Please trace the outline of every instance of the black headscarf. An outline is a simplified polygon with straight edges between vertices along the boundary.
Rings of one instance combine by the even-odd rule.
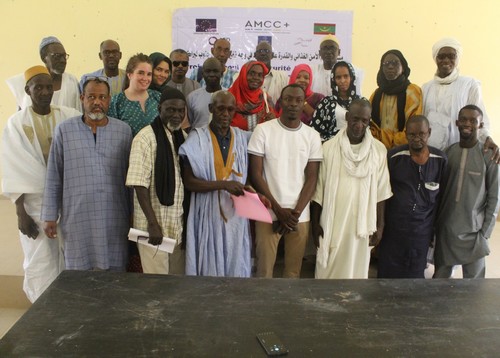
[[[380,102],[383,93],[387,95],[397,95],[398,130],[401,131],[404,129],[406,121],[405,111],[406,101],[406,90],[410,83],[409,78],[408,80],[411,71],[406,60],[400,50],[392,49],[383,54],[381,58],[379,70],[377,76],[377,83],[379,87],[375,92],[372,104],[372,120],[379,126],[381,125],[380,112]],[[390,54],[394,54],[400,60],[403,70],[401,75],[394,80],[387,80],[383,72],[383,62],[385,57]]]
[[[157,52],[155,52],[151,54],[150,53],[149,57],[153,64],[152,69],[153,67],[153,70],[163,61],[167,62],[171,72],[172,70],[172,63],[170,59],[165,55],[161,53]],[[167,84],[170,80],[171,76],[169,76],[165,82],[160,86],[156,85],[152,79],[149,89],[155,90],[161,93],[167,86]]]

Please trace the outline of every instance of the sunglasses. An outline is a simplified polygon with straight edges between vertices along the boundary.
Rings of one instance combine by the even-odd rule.
[[[445,60],[447,57],[450,60],[456,60],[457,56],[456,54],[452,53],[442,53],[437,55],[437,59],[441,60]]]
[[[178,66],[186,67],[190,64],[189,63],[188,61],[173,61],[172,63],[174,67],[180,67]]]

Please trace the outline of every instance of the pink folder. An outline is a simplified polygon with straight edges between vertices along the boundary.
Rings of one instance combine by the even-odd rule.
[[[270,214],[268,210],[260,200],[257,194],[249,192],[245,190],[244,195],[238,196],[231,195],[233,200],[237,215],[244,217],[254,220],[263,222],[272,223],[272,219]]]

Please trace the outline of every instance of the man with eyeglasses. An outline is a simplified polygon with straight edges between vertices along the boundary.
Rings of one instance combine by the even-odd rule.
[[[271,44],[266,41],[262,41],[258,43],[254,55],[255,59],[265,64],[269,71],[267,75],[265,76],[263,84],[261,87],[272,99],[275,104],[278,100],[282,90],[288,83],[289,79],[288,74],[284,71],[272,69],[271,62],[274,57],[274,55]]]
[[[170,58],[172,62],[172,73],[171,80],[167,84],[168,86],[176,89],[182,92],[186,98],[191,92],[201,87],[197,81],[186,77],[189,67],[189,55],[185,50],[181,49],[174,49],[170,54]]]
[[[75,76],[65,72],[67,61],[69,57],[60,41],[55,36],[50,36],[42,39],[39,47],[41,59],[47,68],[53,80],[53,87],[54,93],[52,99],[52,104],[60,106],[64,106],[74,108],[79,111],[82,111],[80,99],[80,94],[79,83]],[[25,83],[23,74],[19,74],[7,80],[7,84],[15,97],[19,109],[28,108],[31,104],[31,100],[24,90]]]
[[[185,116],[186,100],[182,92],[167,86],[162,93],[158,106],[159,114],[150,125],[143,128],[134,138],[132,145],[130,157],[130,164],[127,176],[127,185],[134,188],[136,194],[134,202],[134,228],[149,232],[149,243],[153,245],[161,245],[163,237],[170,237],[178,242],[172,254],[160,251],[155,248],[144,245],[138,245],[139,252],[144,273],[161,274],[185,274],[185,253],[181,246],[185,233],[183,229],[189,203],[189,198],[184,190],[179,159],[179,148],[183,143],[187,135],[181,128],[181,124]]]
[[[231,56],[231,45],[228,39],[224,38],[218,38],[213,44],[211,51],[212,55],[221,63],[223,70],[223,74],[220,81],[222,89],[227,90],[231,87],[234,81],[238,76],[238,71],[232,69],[226,66],[228,60]],[[201,66],[192,70],[190,78],[199,82],[202,87],[206,86],[205,82],[202,77],[202,68]]]
[[[58,275],[63,267],[59,249],[60,241],[49,239],[44,233],[40,215],[46,172],[47,160],[55,126],[59,123],[68,118],[80,115],[78,111],[72,108],[51,105],[53,90],[53,82],[46,66],[33,66],[25,71],[25,91],[31,99],[32,106],[19,111],[9,118],[3,133],[2,144],[2,193],[15,203],[20,239],[24,254],[24,261],[23,266],[25,273],[23,288],[29,300],[33,303]]]
[[[438,149],[427,145],[431,132],[427,118],[421,115],[416,115],[409,118],[406,124],[406,136],[408,143],[392,149],[388,152],[387,159],[393,196],[386,201],[385,216],[385,225],[382,238],[378,250],[378,278],[425,278],[424,274],[427,264],[427,256],[434,234],[434,223],[440,196],[444,189],[443,181],[447,163],[447,156]]]
[[[103,62],[103,68],[91,73],[85,74],[81,77],[80,84],[80,90],[88,77],[107,77],[111,90],[111,96],[120,93],[123,89],[123,85],[126,75],[125,70],[119,68],[119,65],[122,55],[119,44],[115,41],[109,39],[102,42],[100,45],[99,59]]]
[[[340,55],[340,43],[337,37],[331,34],[323,37],[320,43],[319,54],[322,62],[315,65],[311,64],[311,67],[313,75],[313,81],[311,89],[314,92],[320,93],[326,96],[332,96],[331,79],[331,72]],[[361,97],[361,89],[364,76],[364,72],[362,69],[354,67],[355,73],[355,78],[356,94]]]
[[[490,253],[488,242],[494,228],[500,204],[499,166],[490,160],[491,150],[485,152],[484,146],[478,139],[478,132],[483,125],[483,112],[477,105],[465,105],[459,112],[455,124],[458,128],[459,136],[459,142],[452,145],[445,151],[448,157],[448,167],[445,174],[445,188],[437,216],[436,229],[436,244],[434,257],[435,267],[434,278],[451,278],[454,265],[462,265],[463,278],[485,278],[485,256]]]
[[[479,131],[479,140],[485,144],[485,149],[493,149],[492,161],[500,162],[500,153],[497,146],[489,135],[490,122],[484,108],[480,82],[473,78],[460,75],[458,67],[463,51],[462,45],[455,38],[444,38],[433,44],[432,55],[437,67],[434,79],[424,84],[422,88],[424,102],[423,107],[423,113],[428,119],[434,135],[429,140],[430,145],[442,150],[459,141],[459,132],[454,123],[460,109],[467,104],[477,105],[484,112],[483,121],[484,125]]]
[[[61,123],[56,127],[50,151],[47,168],[47,176],[40,219],[44,222],[44,231],[49,238],[55,239],[61,233],[63,240],[63,247],[66,270],[101,270],[124,271],[127,260],[127,240],[132,210],[130,189],[125,186],[132,135],[131,127],[122,121],[107,116],[110,100],[110,90],[108,82],[104,79],[89,77],[84,84],[81,99],[85,115],[71,118]]]

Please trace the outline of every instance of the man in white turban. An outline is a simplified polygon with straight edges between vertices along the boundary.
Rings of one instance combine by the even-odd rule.
[[[459,141],[459,134],[455,122],[458,117],[459,110],[466,105],[472,104],[478,106],[484,113],[484,125],[479,134],[480,141],[484,143],[485,150],[493,149],[494,153],[493,160],[499,161],[498,147],[489,136],[490,123],[483,104],[480,82],[473,78],[459,75],[458,65],[462,55],[462,46],[455,38],[444,38],[433,45],[432,54],[437,66],[437,70],[432,80],[424,84],[422,88],[424,102],[422,114],[428,118],[432,129],[432,135],[429,139],[428,144],[442,150]]]

